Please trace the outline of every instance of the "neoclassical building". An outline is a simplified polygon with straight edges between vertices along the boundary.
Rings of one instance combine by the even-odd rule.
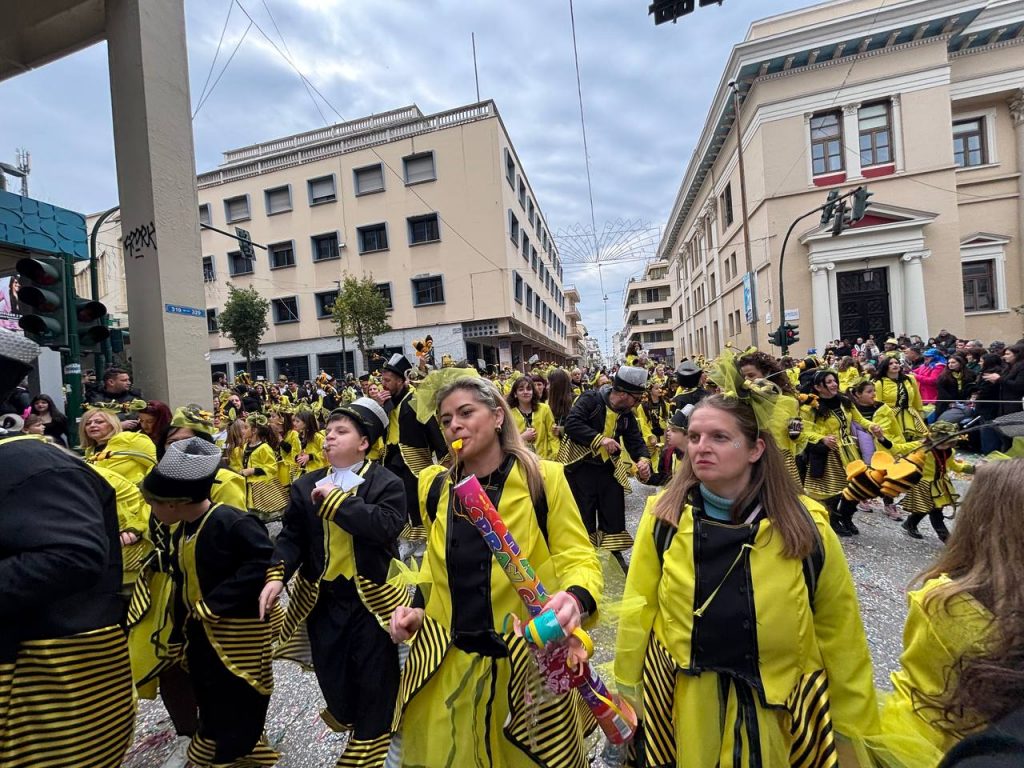
[[[1011,342],[1024,335],[1019,308],[1024,302],[1021,236],[1024,213],[1024,3],[1001,0],[836,0],[753,23],[744,41],[733,48],[669,218],[657,255],[668,263],[673,293],[674,341],[678,354],[715,354],[727,343],[765,347],[783,309],[800,334],[795,353],[821,348],[832,339],[895,333],[933,335],[944,328],[960,336]],[[835,236],[816,211],[832,189],[844,194],[864,184],[872,194],[866,218]],[[779,265],[786,233],[793,224],[782,268],[786,307],[779,306]]]

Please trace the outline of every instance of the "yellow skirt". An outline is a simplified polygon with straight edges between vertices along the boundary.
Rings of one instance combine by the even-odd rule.
[[[814,478],[808,473],[803,484],[806,494],[815,500],[825,500],[840,494],[847,485],[847,480],[843,464],[838,453],[830,450],[827,456],[824,474],[819,478]]]

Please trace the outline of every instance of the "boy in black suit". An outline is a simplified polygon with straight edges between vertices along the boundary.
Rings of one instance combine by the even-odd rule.
[[[389,419],[377,401],[365,396],[332,412],[327,424],[324,451],[331,466],[302,476],[291,485],[290,499],[260,602],[261,612],[273,607],[285,584],[296,574],[277,656],[313,666],[327,705],[322,717],[334,731],[353,731],[337,766],[381,766],[386,758],[399,676],[397,649],[375,615],[389,616],[404,590],[389,589],[386,584],[390,561],[398,555],[397,538],[406,521],[404,487],[396,475],[365,459],[367,451],[385,432]]]

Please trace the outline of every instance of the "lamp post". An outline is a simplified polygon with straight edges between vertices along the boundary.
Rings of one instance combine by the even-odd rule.
[[[345,328],[343,327],[340,335],[341,339],[341,348],[342,352],[341,365],[341,377],[343,385],[347,375],[347,367],[346,363],[347,355],[346,349]],[[341,280],[335,280],[334,282],[338,289],[338,295],[335,300],[340,297],[341,285]]]

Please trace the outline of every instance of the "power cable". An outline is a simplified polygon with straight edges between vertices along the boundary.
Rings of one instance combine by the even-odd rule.
[[[214,56],[212,60],[204,83],[198,99],[197,104],[202,102],[206,94],[206,90],[209,83],[219,55],[234,5],[234,0],[229,0],[229,5],[227,15],[225,19]]]
[[[291,52],[286,40],[266,0],[261,0],[274,27],[278,34],[290,58]],[[303,77],[303,85],[313,104],[319,114],[322,121],[327,125],[329,122],[321,109],[308,85]]]
[[[251,21],[235,46],[224,66],[221,70],[213,84],[201,102],[200,102],[192,116],[193,121],[194,120],[219,83],[237,52],[247,36],[253,25]]]

